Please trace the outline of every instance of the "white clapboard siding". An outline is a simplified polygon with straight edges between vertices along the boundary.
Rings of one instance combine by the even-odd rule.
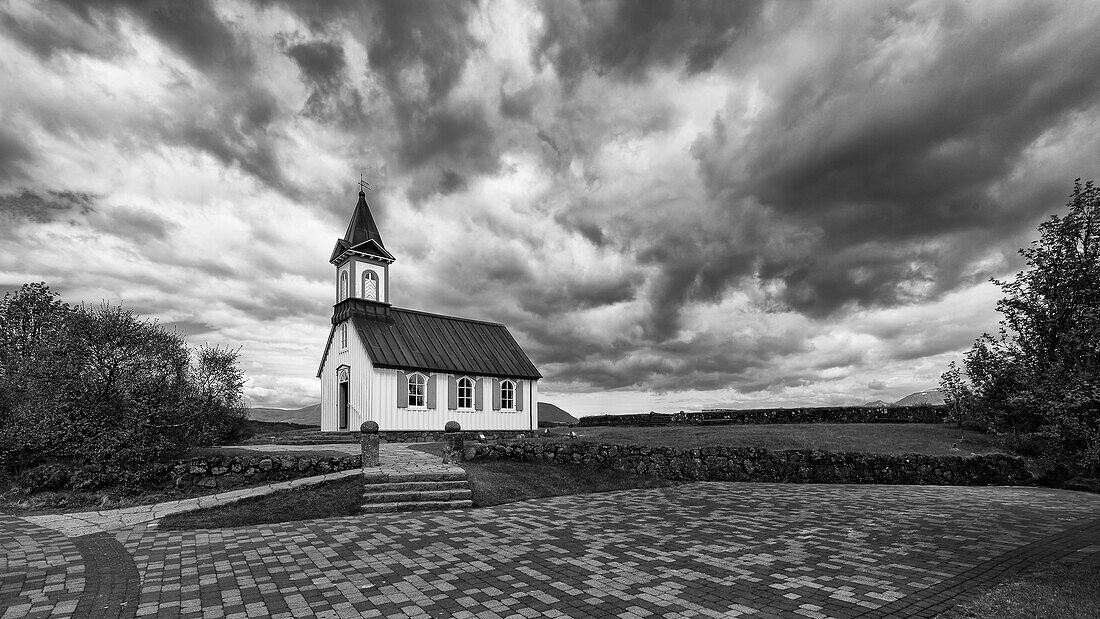
[[[432,373],[428,379],[435,382],[436,406],[432,409],[420,409],[397,406],[398,382],[398,370],[379,368],[372,371],[369,391],[371,395],[369,413],[383,431],[412,430],[441,430],[449,420],[458,421],[464,429],[477,430],[497,429],[502,430],[531,430],[538,424],[531,425],[535,418],[528,409],[527,392],[534,392],[530,381],[524,381],[525,410],[517,412],[492,411],[492,378],[483,376],[482,385],[484,410],[469,412],[448,409],[448,375],[443,373]]]
[[[361,424],[369,418],[371,381],[363,379],[372,374],[373,367],[365,348],[358,337],[352,325],[348,322],[348,348],[340,351],[341,331],[340,324],[336,327],[322,373],[322,397],[321,426],[323,431],[338,431],[338,425],[336,369],[342,365],[350,366],[349,402],[350,406],[348,430],[358,430]]]

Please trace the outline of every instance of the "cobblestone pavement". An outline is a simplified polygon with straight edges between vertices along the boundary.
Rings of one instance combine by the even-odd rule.
[[[1004,577],[1040,561],[1075,560],[1100,561],[1100,495],[1033,488],[745,484],[709,482],[666,488],[535,500],[489,508],[413,514],[385,514],[219,530],[162,531],[146,524],[74,539],[16,518],[0,517],[4,556],[0,565],[0,617],[92,616],[225,617],[787,617],[930,617]]]
[[[80,550],[69,538],[60,533],[39,527],[14,516],[0,514],[0,618],[13,619],[34,616],[73,616],[85,586],[85,567]]]
[[[932,616],[979,587],[1039,559],[1055,560],[1078,551],[1100,550],[1099,496],[1041,489],[890,486],[845,486],[699,483],[677,487],[536,500],[490,508],[417,515],[393,514],[222,530],[174,532],[138,527],[117,536],[134,559],[142,580],[136,616],[323,617],[677,617],[796,616],[817,617]]]

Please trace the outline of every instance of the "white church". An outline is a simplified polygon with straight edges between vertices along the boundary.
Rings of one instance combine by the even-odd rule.
[[[338,240],[329,261],[335,266],[336,302],[331,320],[331,328],[317,375],[321,380],[321,430],[326,431],[356,431],[364,421],[375,421],[381,431],[441,430],[448,420],[458,421],[464,430],[534,430],[537,426],[539,372],[503,324],[397,308],[390,305],[390,266],[396,259],[385,247],[362,190],[344,238]]]

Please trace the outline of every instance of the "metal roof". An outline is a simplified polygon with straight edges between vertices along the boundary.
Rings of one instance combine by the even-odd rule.
[[[391,307],[389,312],[392,322],[376,320],[355,316],[351,320],[373,363],[378,367],[532,379],[540,379],[541,375],[505,326],[500,324]]]

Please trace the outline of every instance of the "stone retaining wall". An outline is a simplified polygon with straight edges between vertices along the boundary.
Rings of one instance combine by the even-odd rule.
[[[260,483],[266,481],[277,481],[318,475],[361,467],[361,455],[321,457],[258,454],[242,456],[210,456],[179,462],[171,469],[171,477],[176,487],[198,486],[212,488],[229,488]]]
[[[406,443],[439,442],[443,440],[446,433],[442,429],[435,431],[379,431],[380,441],[384,443]],[[515,439],[531,437],[536,434],[536,430],[469,430],[463,428],[463,432],[468,439],[475,440],[479,434],[484,434],[487,440],[496,440]]]
[[[465,454],[467,459],[499,459],[540,460],[556,464],[590,464],[638,474],[653,475],[671,479],[811,483],[924,484],[931,485],[1035,485],[1035,481],[1025,468],[1023,459],[1000,454],[973,456],[886,455],[857,453],[838,453],[804,450],[774,451],[751,448],[713,447],[685,450],[671,448],[574,442],[564,443],[529,440],[468,445]]]
[[[711,410],[699,412],[669,414],[665,413],[656,413],[625,415],[600,415],[581,417],[577,426],[624,426],[770,424],[811,423],[941,423],[950,415],[945,405],[919,405],[899,407],[840,407],[782,408],[735,410]]]

